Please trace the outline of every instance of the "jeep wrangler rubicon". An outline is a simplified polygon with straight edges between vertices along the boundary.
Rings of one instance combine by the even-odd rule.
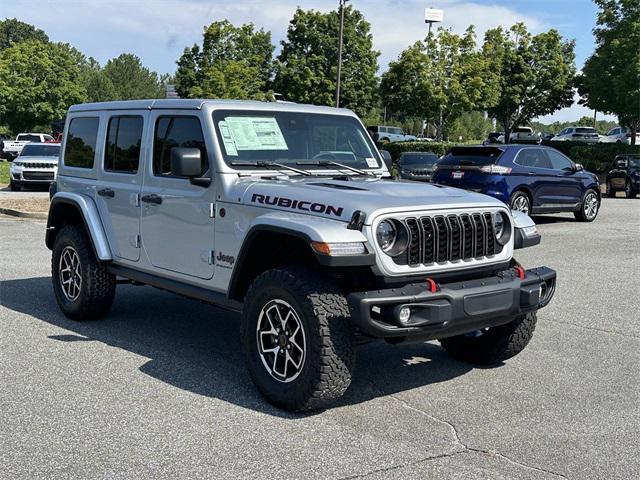
[[[513,259],[513,250],[536,244],[541,240],[531,219],[489,196],[442,186],[388,180],[389,170],[361,122],[348,110],[283,103],[185,99],[132,101],[76,105],[68,111],[57,180],[53,187],[45,243],[52,251],[52,281],[57,302],[66,316],[79,321],[103,317],[113,303],[117,283],[147,284],[241,313],[241,340],[247,367],[259,391],[276,406],[293,411],[323,408],[343,394],[350,384],[356,339],[385,339],[392,343],[407,339],[438,340],[453,357],[476,364],[493,364],[518,354],[528,343],[535,327],[537,310],[548,304],[554,293],[556,273],[545,266],[526,270]]]

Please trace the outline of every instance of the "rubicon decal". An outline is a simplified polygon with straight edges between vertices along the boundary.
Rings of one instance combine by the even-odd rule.
[[[255,193],[251,198],[251,202],[265,205],[276,206],[298,210],[324,214],[339,217],[342,215],[344,208],[326,204],[282,197],[259,194]]]

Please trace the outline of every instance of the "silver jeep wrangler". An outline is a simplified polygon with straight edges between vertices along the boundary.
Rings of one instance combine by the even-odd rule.
[[[59,168],[48,218],[46,244],[52,251],[52,277],[56,299],[64,314],[77,321],[104,317],[113,302],[117,283],[147,284],[241,313],[241,336],[247,367],[258,389],[273,405],[296,411],[321,408],[342,395],[349,386],[354,365],[354,345],[361,340],[384,339],[390,342],[437,339],[452,356],[475,364],[495,364],[519,353],[530,341],[536,322],[536,311],[549,303],[555,291],[555,272],[545,266],[526,270],[513,259],[514,250],[540,242],[534,222],[489,196],[441,186],[388,180],[389,169],[359,119],[348,110],[283,103],[206,100],[145,100],[71,106],[68,113]]]

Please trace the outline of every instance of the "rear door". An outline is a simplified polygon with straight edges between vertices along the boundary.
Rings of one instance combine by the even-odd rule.
[[[527,147],[521,149],[517,154],[513,162],[519,166],[517,170],[519,183],[527,186],[532,193],[533,199],[533,208],[538,207],[557,202],[556,193],[556,176],[549,159],[542,149],[533,147]]]
[[[205,163],[202,175],[207,177],[212,166],[207,153],[213,151],[213,145],[207,145],[200,116],[195,112],[157,110],[150,113],[150,121],[153,133],[153,149],[141,192],[141,226],[142,244],[151,264],[160,269],[203,279],[212,278],[214,273],[213,259],[214,237],[213,209],[214,195],[214,182],[208,187],[192,185],[189,179],[173,175],[171,171],[171,149],[176,147],[199,148]]]
[[[145,122],[150,114],[146,111],[138,113],[128,113],[109,112],[104,143],[103,156],[99,171],[95,199],[98,206],[112,252],[120,259],[136,262],[140,259],[140,194],[143,172],[143,164],[141,160],[146,154],[145,146],[148,142],[144,136]]]

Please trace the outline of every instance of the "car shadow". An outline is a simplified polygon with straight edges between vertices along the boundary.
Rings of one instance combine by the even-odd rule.
[[[562,222],[579,222],[571,213],[568,215],[563,216],[551,215],[531,215],[532,220],[534,221],[536,225],[552,224]]]
[[[68,319],[60,311],[55,301],[50,276],[3,281],[1,291],[1,304],[8,309],[25,314],[65,330],[47,337],[43,341],[66,342],[72,349],[76,343],[98,341],[110,346],[123,349],[148,359],[139,369],[143,373],[178,388],[201,395],[220,399],[240,406],[283,418],[295,419],[314,414],[297,415],[284,412],[272,406],[263,399],[253,385],[244,364],[239,339],[239,315],[166,292],[147,287],[120,285],[111,312],[104,320],[79,322]],[[358,357],[352,385],[336,406],[352,405],[407,390],[449,380],[464,374],[472,369],[469,365],[450,359],[440,347],[432,343],[412,343],[389,345],[383,342],[374,342],[358,347]]]

